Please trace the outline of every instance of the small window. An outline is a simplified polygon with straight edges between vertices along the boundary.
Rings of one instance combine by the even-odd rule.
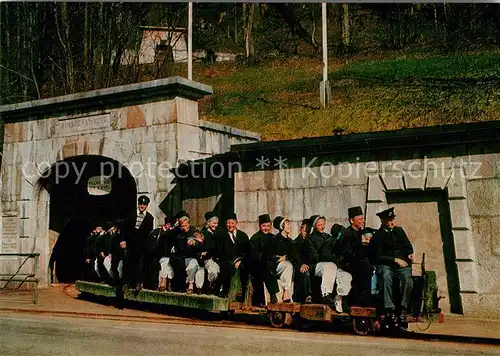
[[[95,195],[99,196],[102,195],[106,195],[110,193],[112,188],[111,179],[107,177],[101,176],[93,176],[88,179],[87,184],[87,189],[89,194],[91,195]]]

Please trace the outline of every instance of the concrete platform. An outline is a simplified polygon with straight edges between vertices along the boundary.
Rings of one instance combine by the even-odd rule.
[[[120,310],[111,305],[105,305],[84,300],[78,299],[79,294],[74,285],[57,285],[49,288],[40,290],[39,302],[36,306],[32,300],[32,291],[0,291],[0,314],[13,313],[44,314],[88,318],[96,318],[137,321],[179,323],[193,323],[192,318],[180,317],[139,310],[128,309]],[[445,323],[432,323],[429,329],[421,332],[415,324],[410,324],[410,331],[439,338],[440,336],[474,338],[487,338],[500,340],[500,321],[491,319],[476,319],[458,316],[445,315]],[[228,322],[219,323],[205,322],[196,322],[209,324],[216,326],[227,325]],[[250,326],[238,324],[233,325],[238,328],[245,328]]]

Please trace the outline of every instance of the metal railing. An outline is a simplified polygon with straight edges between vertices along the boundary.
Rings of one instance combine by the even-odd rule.
[[[37,276],[39,264],[39,253],[0,253],[0,257],[25,257],[24,261],[20,264],[15,273],[0,273],[0,281],[7,282],[1,289],[4,289],[12,282],[20,283],[16,289],[18,289],[25,283],[34,283],[34,296],[33,300],[34,304],[38,304],[38,286],[39,280]],[[33,269],[31,273],[20,273],[21,269],[26,263],[30,258],[34,258]]]

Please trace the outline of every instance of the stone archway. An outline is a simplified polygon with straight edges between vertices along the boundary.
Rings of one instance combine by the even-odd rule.
[[[366,207],[367,225],[375,227],[380,224],[376,213],[388,207],[388,201],[387,196],[394,192],[405,193],[419,192],[423,194],[434,191],[442,191],[449,207],[448,212],[439,212],[449,214],[451,240],[454,250],[448,258],[452,258],[458,272],[458,287],[461,299],[466,294],[478,294],[478,269],[475,249],[473,242],[467,196],[466,177],[462,168],[455,168],[451,169],[440,169],[420,171],[405,170],[398,172],[373,173],[369,175]]]
[[[125,217],[132,210],[136,208],[137,193],[139,188],[135,178],[125,166],[116,160],[108,157],[96,155],[75,155],[57,161],[42,173],[34,187],[33,198],[30,203],[32,208],[32,218],[24,221],[24,231],[28,234],[30,229],[33,237],[33,248],[41,254],[40,267],[42,273],[41,277],[43,283],[56,280],[50,277],[56,277],[59,282],[70,282],[78,278],[79,273],[77,261],[82,259],[83,248],[82,244],[90,226],[96,222],[103,223]],[[93,195],[89,193],[87,183],[89,178],[94,178],[102,176],[110,178],[105,183],[111,185],[109,194]],[[51,276],[53,266],[56,259],[56,276]]]

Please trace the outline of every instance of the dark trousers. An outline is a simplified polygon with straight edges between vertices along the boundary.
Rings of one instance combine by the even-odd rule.
[[[242,263],[240,266],[240,277],[243,297],[245,296],[248,281],[250,276],[253,290],[252,304],[257,306],[265,303],[264,282],[270,294],[275,294],[279,291],[277,283],[276,276],[271,274],[267,267],[258,262],[247,262],[247,264]]]
[[[172,255],[170,258],[170,264],[174,272],[174,277],[171,282],[171,286],[173,291],[182,292],[186,291],[186,281],[187,275],[185,261],[185,257],[181,256],[176,256]]]
[[[232,279],[236,272],[236,270],[234,266],[233,261],[223,260],[216,261],[219,265],[220,269],[220,273],[214,289],[217,293],[220,289],[222,297],[227,297],[229,293]]]
[[[128,255],[126,251],[122,252],[116,252],[112,255],[111,264],[111,270],[113,274],[113,285],[115,286],[116,306],[118,308],[123,308],[124,302],[123,284],[125,283],[126,264]],[[120,279],[118,269],[118,265],[121,260],[123,260],[123,274],[122,279]]]
[[[141,257],[140,253],[136,250],[132,248],[133,249],[127,249],[123,263],[124,267],[123,275],[124,283],[129,284],[130,288],[135,288],[136,285],[141,282]]]
[[[369,263],[361,261],[351,263],[346,266],[346,271],[352,275],[352,288],[349,294],[349,304],[355,306],[361,306],[365,307],[372,306],[375,304],[371,294],[371,281],[373,274],[374,267]]]
[[[157,258],[153,255],[149,254],[142,254],[140,262],[140,283],[142,283],[144,288],[149,289],[157,289],[158,285],[159,266],[159,262]]]
[[[144,284],[144,288],[154,290],[158,288],[158,276],[160,272],[160,263],[157,257],[149,255],[145,255],[142,265],[142,280]]]
[[[406,309],[409,305],[413,284],[411,273],[411,267],[406,267],[402,268],[398,267],[391,267],[384,265],[379,265],[377,268],[377,280],[378,288],[383,299],[382,304],[385,310]]]
[[[311,285],[310,269],[304,273],[300,273],[300,267],[295,269],[294,282],[294,290],[293,299],[297,302],[304,303],[306,298],[312,294]]]

